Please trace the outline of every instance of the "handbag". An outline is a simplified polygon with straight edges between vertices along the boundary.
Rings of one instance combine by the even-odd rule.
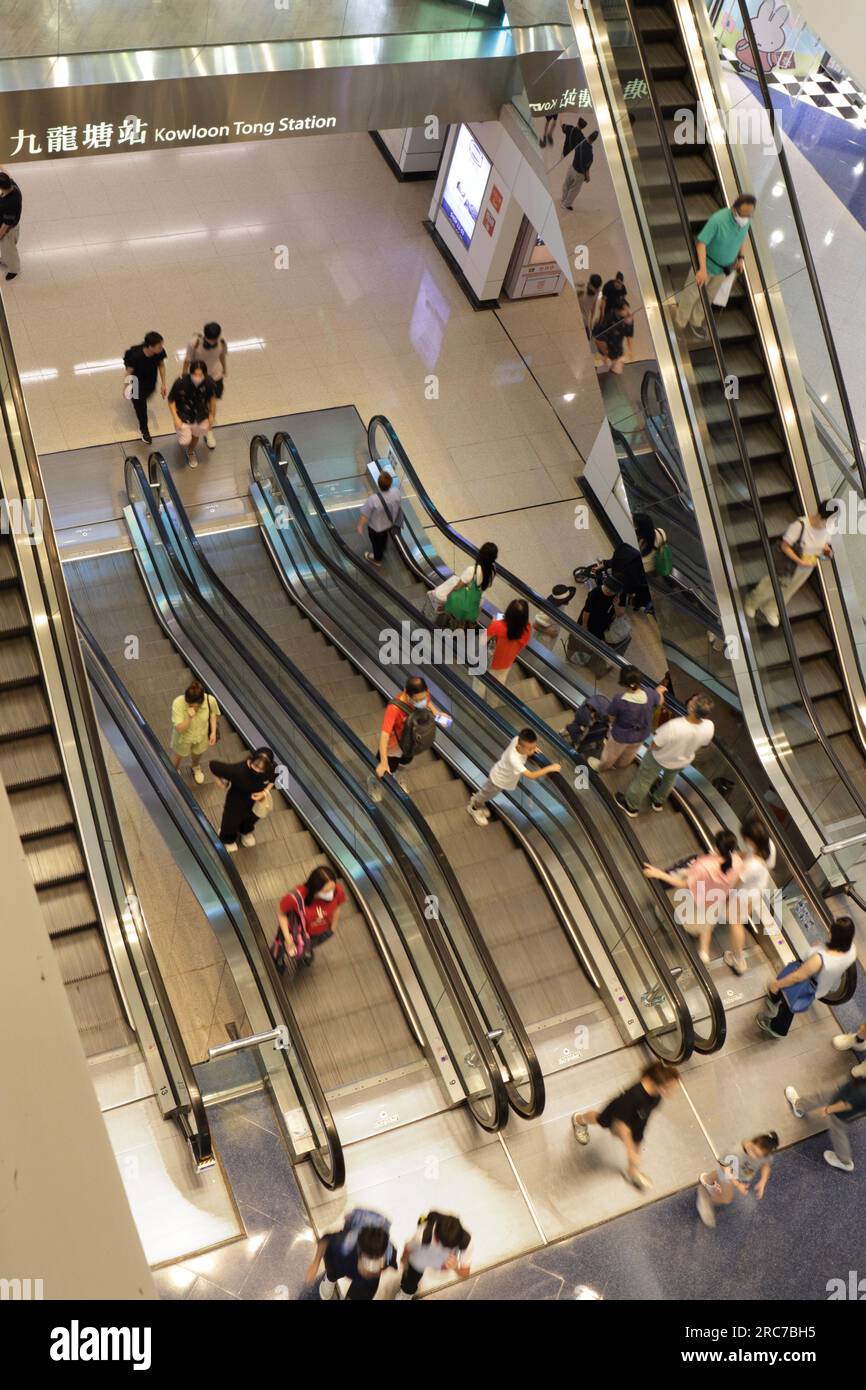
[[[252,808],[254,816],[259,819],[265,819],[271,814],[274,808],[273,797],[269,787],[262,798],[253,802]]]
[[[813,976],[808,979],[798,982],[781,990],[792,1013],[796,1014],[808,1010],[815,1001],[817,986],[817,976]],[[799,969],[801,962],[791,962],[780,971],[777,978],[781,979]]]
[[[727,273],[717,289],[712,301],[713,306],[722,308],[727,305],[736,277],[736,269]]]
[[[459,623],[466,624],[473,624],[477,622],[482,598],[482,591],[473,573],[473,578],[469,585],[452,589],[447,598],[444,607],[445,614]]]
[[[216,722],[215,737],[215,743],[219,743],[221,736],[221,732],[218,711],[215,717]],[[217,708],[215,702],[210,695],[207,696],[208,702],[209,713],[213,714],[215,709]]]

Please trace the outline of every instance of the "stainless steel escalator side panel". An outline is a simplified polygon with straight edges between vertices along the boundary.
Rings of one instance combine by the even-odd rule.
[[[691,371],[664,316],[658,296],[659,266],[652,263],[652,240],[643,210],[641,190],[633,185],[628,161],[621,155],[620,140],[631,140],[631,125],[611,55],[609,37],[604,23],[597,23],[591,5],[585,10],[569,1],[585,72],[625,233],[628,240],[660,372],[706,552],[709,571],[718,600],[723,632],[737,638],[731,660],[746,720],[753,733],[763,765],[779,797],[787,807],[809,851],[817,858],[825,841],[820,829],[802,802],[795,779],[789,775],[782,749],[776,746],[770,713],[759,685],[752,680],[751,637],[745,617],[732,597],[737,591],[732,558],[725,537],[716,501],[703,484],[709,463],[702,449],[700,425],[692,401],[682,384]]]
[[[296,778],[292,778],[290,802],[312,834],[344,869],[350,881],[368,881],[379,910],[360,892],[355,899],[376,944],[397,998],[422,1053],[427,1059],[450,1105],[469,1098],[463,1078],[451,1060],[449,1048],[395,924],[377,865],[349,864],[346,869],[346,853],[355,856],[340,828],[344,811],[332,803],[323,809]],[[175,617],[150,557],[133,507],[125,513],[134,541],[134,550],[159,623],[190,666],[214,695],[249,748],[270,744],[278,753],[282,737],[268,739],[257,707],[249,715],[217,669],[194,642]]]
[[[826,473],[811,404],[781,290],[768,288],[751,235],[744,244],[747,272],[746,279],[776,401],[778,417],[793,467],[803,511],[813,515],[818,501],[832,495],[836,486]],[[688,0],[673,0],[685,36],[694,35],[696,41],[685,46],[695,87],[704,112],[708,135],[707,146],[726,200],[729,205],[749,183],[735,147],[727,140],[725,114],[717,99],[724,91],[720,63],[706,5]],[[819,577],[860,744],[866,755],[866,686],[863,674],[866,657],[866,626],[845,550],[836,553],[832,566],[819,566]],[[845,546],[864,542],[849,531]],[[857,482],[858,497],[863,497],[863,485]]]

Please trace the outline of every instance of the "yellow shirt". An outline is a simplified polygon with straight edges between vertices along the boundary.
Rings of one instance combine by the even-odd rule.
[[[218,706],[213,696],[206,696],[202,704],[191,718],[185,697],[181,695],[173,701],[171,714],[173,727],[182,737],[187,738],[193,743],[200,743],[208,739],[210,715],[219,716]],[[189,727],[183,731],[177,731],[177,725],[187,720],[190,717]]]

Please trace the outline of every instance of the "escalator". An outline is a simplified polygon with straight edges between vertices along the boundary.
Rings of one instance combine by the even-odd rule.
[[[285,978],[279,976],[269,949],[270,937],[250,898],[243,881],[201,805],[172,765],[165,749],[79,614],[75,615],[89,680],[102,714],[102,728],[116,749],[118,737],[132,759],[133,773],[142,776],[144,791],[153,793],[158,820],[167,843],[171,843],[165,827],[176,832],[184,849],[175,855],[178,866],[200,904],[224,954],[253,1035],[266,1035],[281,1027],[284,1034],[280,1048],[268,1043],[255,1052],[257,1069],[270,1094],[293,1163],[309,1158],[322,1185],[331,1190],[345,1182],[345,1160],[323,1085],[314,1068]]]
[[[4,313],[0,307],[0,402],[4,427],[0,443],[0,770],[74,1021],[100,1100],[105,1086],[131,1103],[130,1125],[152,1126],[154,1117],[171,1119],[197,1171],[215,1164],[210,1132],[200,1090],[150,942],[127,858],[78,643]]]
[[[401,842],[352,776],[350,756],[339,756],[333,730],[327,741],[301,723],[280,690],[246,653],[238,653],[224,625],[197,600],[173,565],[146,479],[134,461],[127,461],[127,489],[132,502],[125,512],[136,549],[69,564],[69,579],[81,611],[149,722],[157,729],[166,722],[172,698],[188,684],[190,670],[211,690],[231,726],[218,750],[225,761],[240,760],[246,748],[269,744],[288,775],[288,796],[275,794],[276,810],[258,829],[255,849],[241,851],[233,861],[260,920],[274,925],[279,898],[324,859],[334,865],[349,894],[334,944],[316,954],[315,966],[291,979],[291,1003],[300,1031],[344,1143],[374,1128],[383,1099],[401,1094],[400,1123],[465,1101],[480,1125],[496,1130],[507,1115],[507,1092],[489,1041],[439,943],[437,924],[424,922],[425,891],[413,867],[415,845],[408,827]],[[123,636],[131,629],[140,635],[142,660],[125,662]],[[510,1054],[509,1086],[532,1092],[532,1077],[524,1076]],[[197,799],[218,821],[220,794],[209,785]]]
[[[683,864],[696,853],[711,847],[712,837],[720,828],[737,832],[747,814],[759,813],[781,853],[777,879],[786,902],[768,932],[756,932],[750,963],[762,966],[751,978],[761,992],[767,962],[773,970],[804,953],[809,943],[823,939],[831,922],[827,908],[798,866],[799,845],[784,807],[768,796],[768,787],[754,785],[737,758],[731,755],[718,735],[712,745],[700,754],[698,763],[681,774],[671,801],[680,814],[642,817],[635,831],[620,819],[618,830],[624,852],[616,856],[621,865],[629,851],[660,865]],[[576,707],[600,685],[610,692],[616,688],[613,673],[628,664],[625,658],[611,652],[498,563],[492,602],[485,602],[482,620],[486,621],[516,596],[526,600],[532,612],[546,612],[559,634],[551,650],[535,637],[522,652],[504,695],[518,693],[532,711],[537,728],[540,716],[548,725],[548,738],[555,738],[565,711]],[[441,516],[422,484],[394,428],[384,416],[374,416],[367,429],[368,481],[372,487],[384,461],[401,486],[403,522],[395,541],[404,569],[388,564],[378,579],[413,597],[416,614],[428,589],[450,572],[461,572],[476,549]],[[349,479],[319,489],[330,501],[333,524],[348,533],[362,491]],[[566,639],[606,657],[607,676],[599,680],[587,666],[576,667],[557,656]],[[726,1003],[741,1003],[719,958],[728,943],[726,929],[719,927],[714,935],[714,977]],[[626,784],[631,773],[592,776],[601,798],[609,798],[608,785]],[[682,713],[682,707],[669,696],[673,712]],[[803,935],[803,922],[809,922],[809,937]],[[844,987],[853,991],[853,975]]]
[[[645,1033],[650,1046],[667,1058],[684,1049],[688,1036],[677,1016],[684,1006],[671,974],[682,975],[689,960],[676,950],[669,961],[661,927],[648,946],[639,937],[644,921],[661,913],[638,869],[629,885],[617,884],[617,868],[559,808],[559,799],[534,782],[530,794],[513,793],[509,811],[485,828],[475,826],[466,816],[466,744],[447,754],[448,740],[440,734],[434,753],[418,755],[408,776],[413,800],[447,856],[504,982],[533,1038],[545,1071],[573,1059],[573,1029],[586,1025],[599,1045],[615,1044],[616,1032],[598,995],[600,990],[620,1013],[627,1037]],[[280,564],[272,542],[290,538],[294,553],[282,556],[293,576],[280,582],[270,566],[258,530],[247,526],[195,537],[183,512],[168,470],[162,465],[158,480],[167,514],[200,586],[213,586],[216,570],[235,599],[241,598],[268,637],[289,654],[303,650],[321,697],[328,698],[369,748],[376,748],[384,700],[402,687],[403,670],[376,667],[377,640],[361,651],[353,644],[371,620],[377,634],[382,625],[380,614],[362,621],[364,596],[349,594],[347,607],[331,616],[337,586],[325,575],[320,557],[307,551],[301,530],[282,524],[270,528],[268,520],[293,503],[266,489],[275,513],[261,512],[270,552]],[[691,1026],[714,1044],[725,1023],[721,1009],[713,1007],[700,983],[692,985],[695,997]],[[472,751],[473,761],[486,770],[512,735],[506,725],[504,733],[486,731],[483,751]],[[485,706],[470,694],[455,715],[454,731],[464,736],[472,718],[472,703]],[[270,454],[263,440],[254,442],[253,457],[268,469]],[[315,622],[323,632],[315,651],[307,645]],[[599,933],[607,938],[587,951],[586,941]],[[636,888],[646,907],[639,912],[630,889]],[[442,673],[430,671],[431,687]],[[574,792],[568,809],[580,806]],[[286,588],[297,604],[286,603]]]
[[[726,309],[714,316],[702,291],[704,339],[684,332],[678,336],[686,428],[704,473],[704,488],[692,489],[696,502],[704,490],[713,520],[707,543],[718,548],[725,584],[732,597],[739,631],[735,666],[742,697],[761,749],[767,746],[778,786],[804,807],[806,831],[815,847],[825,847],[843,832],[857,839],[866,831],[866,770],[857,705],[838,654],[838,611],[829,617],[825,593],[814,579],[799,591],[776,629],[744,616],[743,603],[753,586],[770,571],[778,597],[773,551],[782,532],[806,507],[797,494],[804,461],[794,462],[791,421],[783,422],[761,329],[745,283],[737,281]],[[680,291],[693,274],[694,236],[709,215],[726,203],[712,146],[705,140],[690,60],[696,39],[685,40],[680,11],[670,0],[650,4],[635,0],[595,0],[586,13],[604,94],[616,112],[614,140],[626,170],[657,296],[674,342],[673,314]],[[677,139],[684,112],[695,118],[695,141]],[[622,91],[643,82],[646,94],[623,107]]]

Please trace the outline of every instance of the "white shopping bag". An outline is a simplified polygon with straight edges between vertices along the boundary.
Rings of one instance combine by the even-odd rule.
[[[719,286],[712,300],[713,305],[722,308],[726,306],[736,277],[736,271],[731,271],[723,280]]]

